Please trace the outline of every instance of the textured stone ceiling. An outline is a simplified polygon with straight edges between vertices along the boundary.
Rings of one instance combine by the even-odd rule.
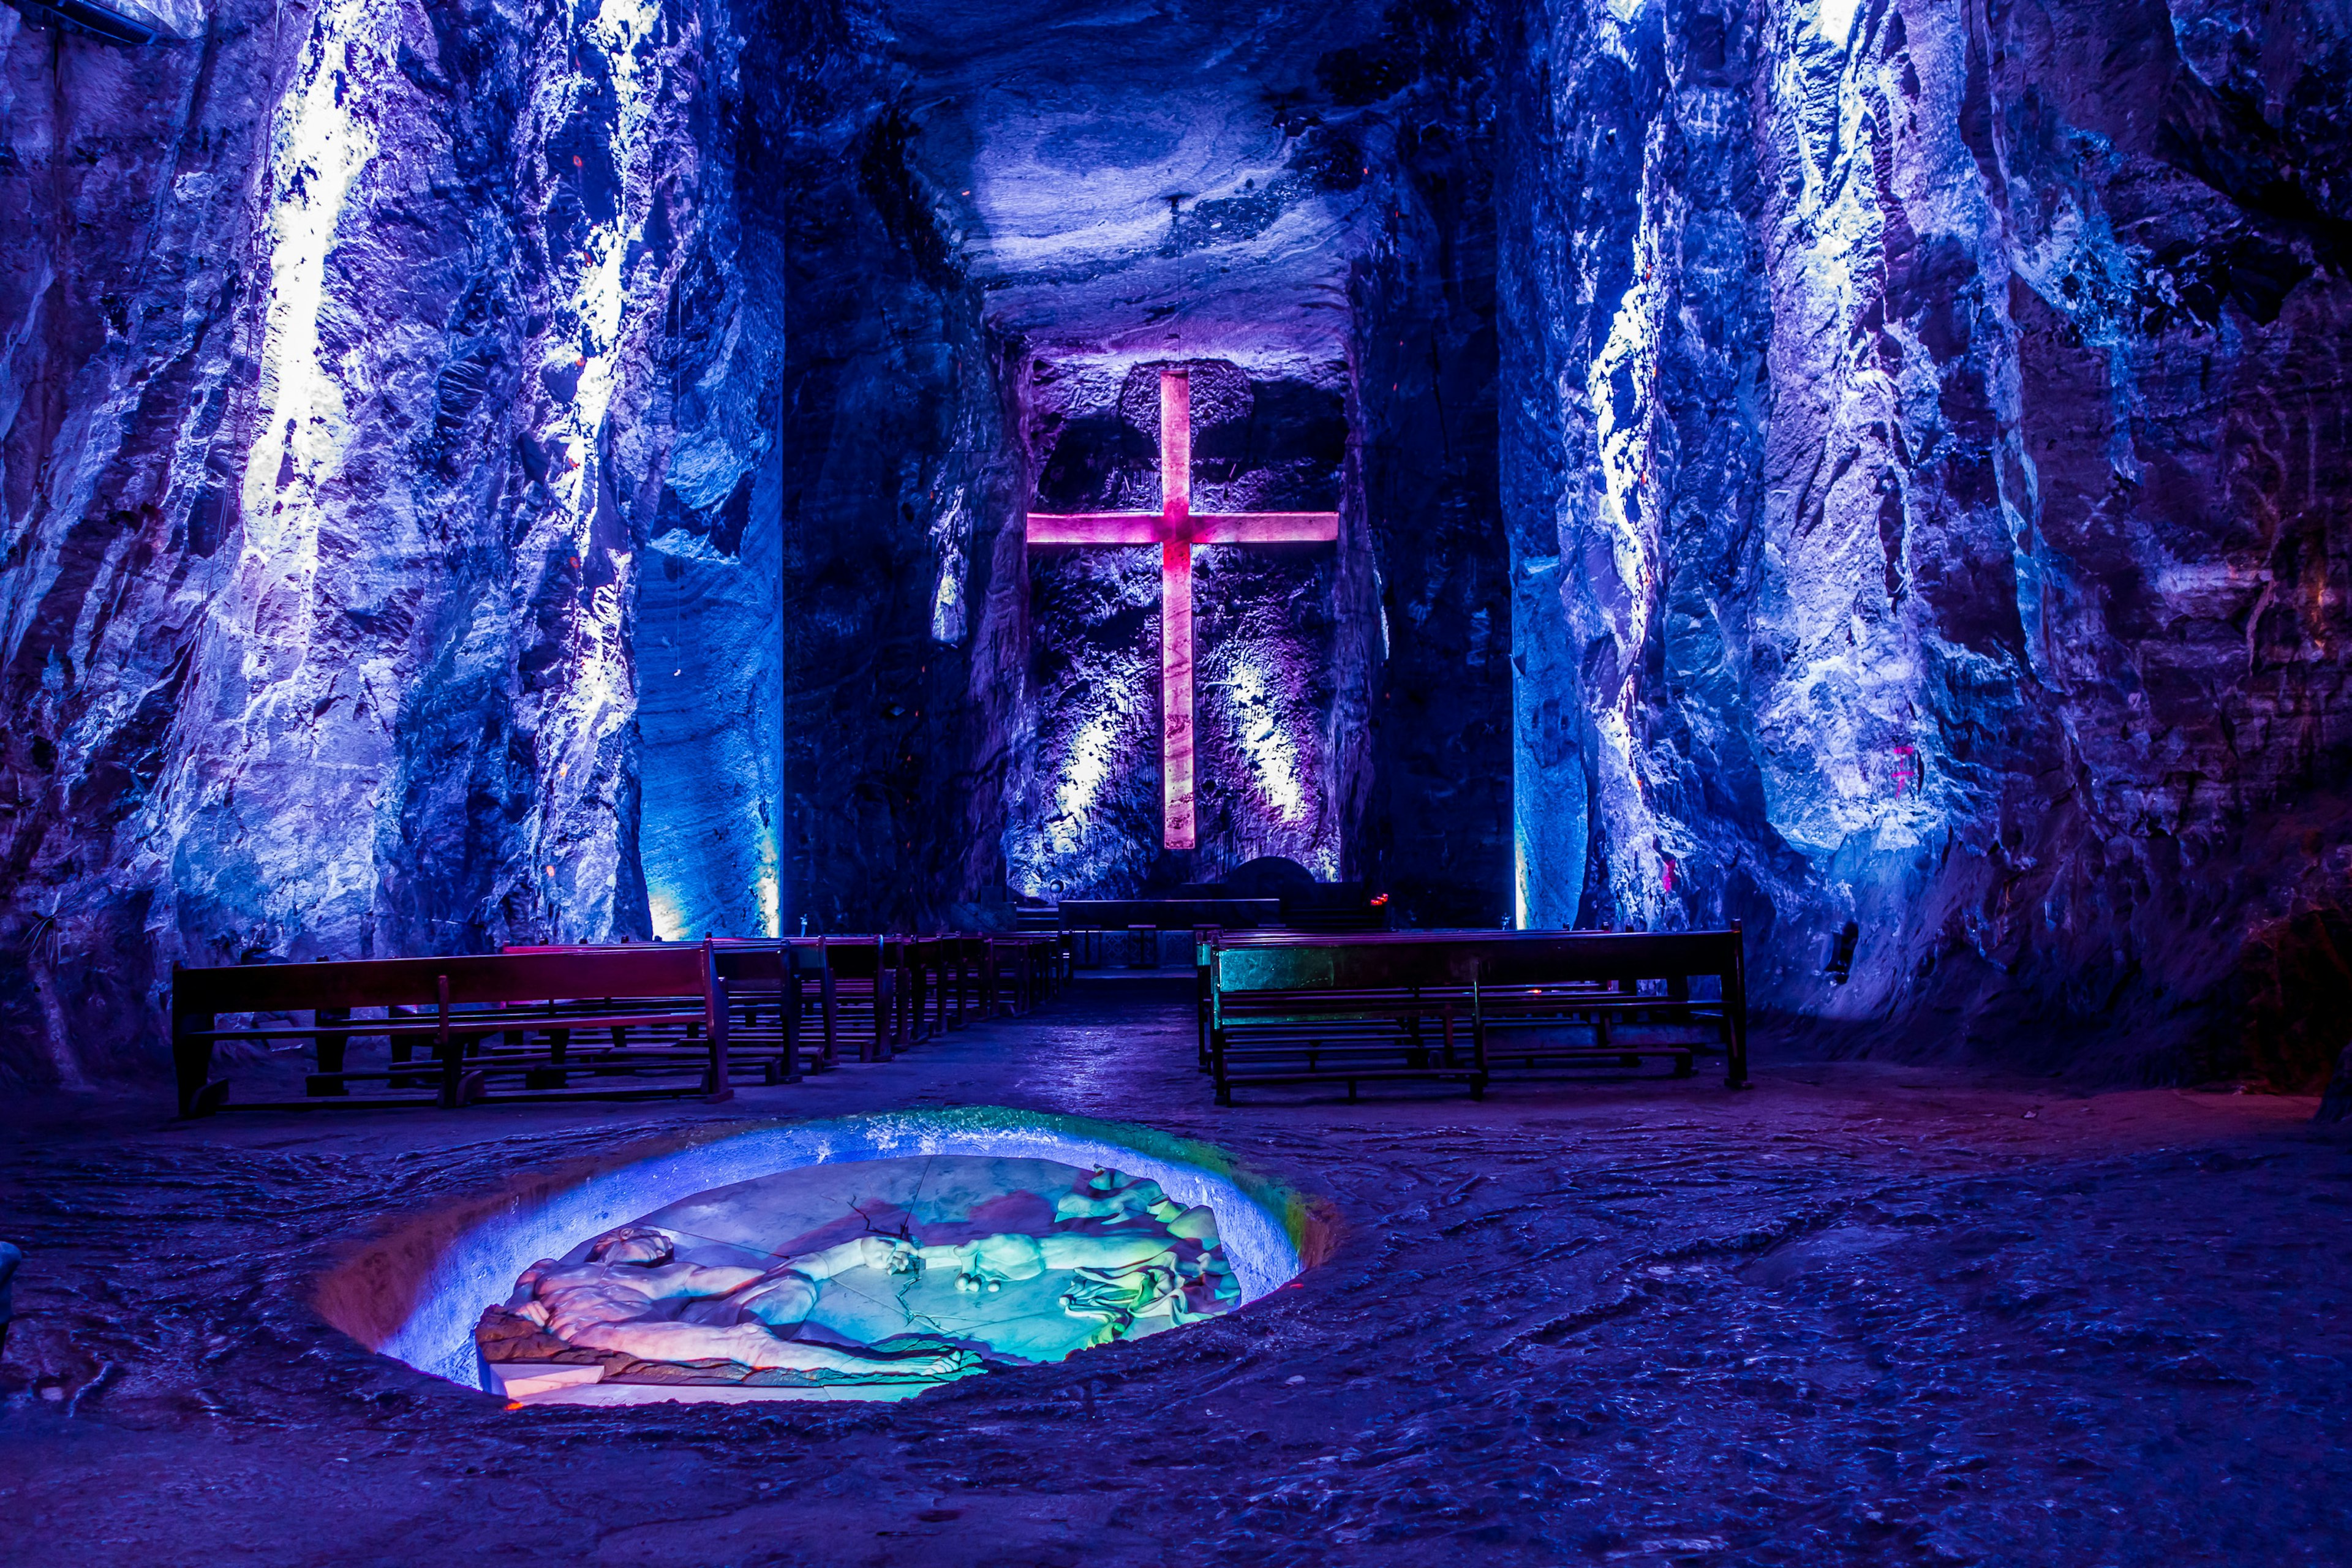
[[[989,294],[991,320],[1041,344],[1073,350],[1199,353],[1339,341],[1344,307],[1343,281],[1365,195],[1329,188],[1291,169],[1305,127],[1335,112],[1315,79],[1319,58],[1378,32],[1379,7],[1355,0],[1334,5],[1209,3],[1068,5],[1067,0],[961,0],[947,5],[907,3],[887,8],[895,52],[914,79],[915,155],[956,225],[964,258]]]

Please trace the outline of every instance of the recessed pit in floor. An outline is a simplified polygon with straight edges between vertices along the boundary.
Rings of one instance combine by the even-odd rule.
[[[1236,1172],[1222,1151],[1141,1128],[991,1108],[696,1132],[533,1177],[498,1197],[421,1219],[369,1247],[322,1281],[318,1304],[331,1321],[408,1364],[528,1405],[763,1399],[897,1399],[998,1367],[1041,1363],[1233,1310],[1296,1276],[1311,1222],[1297,1194]]]

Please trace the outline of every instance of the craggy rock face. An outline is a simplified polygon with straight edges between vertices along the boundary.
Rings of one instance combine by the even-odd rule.
[[[2348,39],[2326,7],[2072,5],[2050,11],[1832,5],[1647,8],[1625,23],[1561,5],[1529,19],[1512,101],[1507,399],[1521,654],[1548,673],[1520,698],[1522,767],[1558,784],[1529,898],[1542,923],[1747,921],[1773,1003],[1939,1045],[1973,1044],[2113,1074],[2205,1075],[2248,1064],[2291,1082],[2322,1068],[2347,1019],[2313,1016],[2315,972],[2343,973],[2327,932],[2347,885],[2344,383]],[[2233,1002],[2251,994],[2256,1028],[2242,1042]]]
[[[732,262],[732,142],[712,133],[734,69],[732,47],[693,9],[616,4],[572,16],[338,0],[293,15],[226,0],[201,42],[125,51],[0,19],[5,43],[5,937],[30,960],[0,983],[10,1071],[73,1083],[152,1039],[167,963],[476,948],[505,940],[645,932],[634,606],[648,563],[686,538],[698,559],[740,559],[762,447],[761,303]]]
[[[0,489],[7,552],[0,574],[0,1074],[49,1084],[152,1068],[169,965],[590,939],[998,919],[1007,889],[1125,890],[1158,875],[1156,577],[1149,561],[1031,559],[1020,516],[1061,496],[1149,506],[1150,434],[1073,392],[1103,366],[1223,363],[1290,435],[1214,483],[1312,483],[1344,520],[1337,548],[1201,563],[1200,633],[1206,829],[1236,856],[1266,850],[1390,889],[1407,921],[1634,926],[1746,921],[1757,995],[1869,1045],[1994,1050],[2110,1077],[2314,1076],[2342,1045],[2347,891],[2345,237],[2352,195],[2352,40],[2326,6],[2079,4],[2030,12],[1914,4],[1404,4],[1120,8],[610,0],[586,11],[330,0],[298,12],[219,0],[194,39],[126,50],[0,18]],[[1107,759],[1094,816],[1049,854],[1060,796],[1089,746]]]

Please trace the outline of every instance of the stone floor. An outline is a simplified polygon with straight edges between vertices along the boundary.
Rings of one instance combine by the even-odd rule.
[[[2312,1100],[2156,1091],[2097,1094],[1910,1068],[1801,1063],[1762,1041],[1755,1090],[1732,1094],[1715,1080],[1499,1088],[1484,1101],[1405,1090],[1353,1105],[1260,1092],[1221,1112],[1192,1068],[1189,1009],[1178,986],[1095,979],[1035,1019],[969,1029],[901,1059],[709,1107],[478,1108],[458,1113],[248,1111],[179,1125],[160,1103],[19,1105],[0,1139],[0,1233],[28,1253],[0,1381],[0,1562],[412,1563],[490,1559],[624,1564],[1894,1563],[2123,1564],[2352,1563],[2352,1139],[2309,1126]],[[1231,1318],[1045,1368],[974,1379],[903,1405],[517,1410],[368,1354],[310,1314],[304,1284],[352,1236],[547,1160],[682,1121],[991,1102],[1130,1120],[1211,1140],[1331,1203],[1344,1231],[1335,1259]]]

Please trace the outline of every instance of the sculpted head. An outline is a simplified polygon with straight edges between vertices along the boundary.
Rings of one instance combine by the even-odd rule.
[[[591,1244],[588,1261],[611,1265],[631,1265],[655,1268],[671,1262],[676,1255],[673,1240],[665,1233],[654,1227],[631,1226],[610,1231]]]

